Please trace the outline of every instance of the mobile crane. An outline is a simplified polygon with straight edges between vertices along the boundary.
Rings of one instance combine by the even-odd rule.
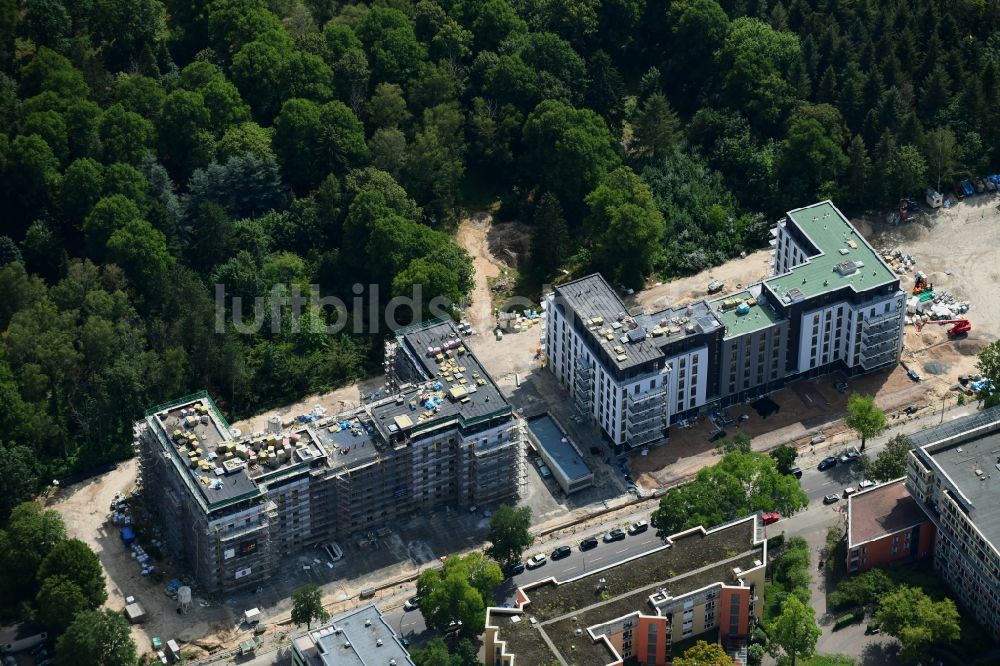
[[[954,324],[954,326],[947,331],[947,337],[952,338],[967,334],[972,328],[971,322],[966,319],[955,319],[951,320],[929,320],[925,322],[918,321],[915,325],[917,333],[927,324],[943,325]]]

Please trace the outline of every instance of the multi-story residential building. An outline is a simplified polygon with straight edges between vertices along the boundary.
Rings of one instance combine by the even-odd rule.
[[[846,568],[849,573],[860,573],[872,568],[903,561],[913,561],[933,554],[935,531],[934,525],[907,490],[903,478],[876,486],[851,495],[847,502],[847,543]]]
[[[370,666],[375,664],[393,666],[415,666],[410,655],[380,611],[372,604],[351,611],[335,618],[322,627],[292,640],[291,662],[293,666]]]
[[[201,393],[152,408],[135,427],[141,485],[156,492],[146,492],[147,504],[160,521],[166,549],[177,559],[187,562],[199,584],[208,590],[222,592],[263,581],[276,570],[281,558],[304,547],[367,531],[414,512],[444,505],[471,506],[514,498],[522,476],[521,427],[509,404],[450,323],[437,322],[400,331],[386,352],[392,394],[347,414],[299,424],[285,431],[278,422],[265,433],[240,433],[232,429],[208,395]]]
[[[952,590],[959,602],[971,611],[979,622],[990,631],[995,641],[1000,639],[1000,488],[1000,407],[994,407],[909,436],[914,447],[909,453],[906,487],[936,526],[934,557],[935,569]],[[997,486],[993,485],[992,474],[995,470],[998,474]]]
[[[708,530],[698,527],[669,537],[662,546],[622,562],[583,573],[568,580],[546,579],[518,588],[514,608],[487,608],[484,648],[486,666],[515,666],[556,663],[619,666],[627,662],[655,666],[669,664],[676,655],[675,645],[695,637],[721,643],[727,651],[746,662],[746,638],[762,612],[767,551],[761,519],[755,515]]]
[[[868,372],[897,363],[901,349],[906,304],[896,275],[832,203],[826,201],[789,212],[772,230],[772,275],[738,293],[650,313],[630,311],[601,275],[596,274],[555,287],[543,304],[546,314],[543,345],[547,367],[573,397],[579,409],[598,425],[617,452],[665,440],[670,424],[686,421],[712,405],[725,406],[753,399],[782,387],[790,379],[813,376],[839,369],[848,374]]]

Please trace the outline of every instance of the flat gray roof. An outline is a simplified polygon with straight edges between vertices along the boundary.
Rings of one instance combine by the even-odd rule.
[[[590,476],[592,472],[569,440],[569,436],[558,424],[552,416],[547,413],[528,419],[527,426],[538,442],[544,449],[554,465],[558,467],[561,474],[570,482]]]
[[[948,445],[936,450],[928,451],[934,463],[945,473],[971,506],[970,519],[995,548],[1000,549],[1000,458],[1000,432],[994,430],[984,436]],[[997,474],[997,481],[992,480],[992,474]],[[983,475],[976,475],[978,469]]]
[[[601,275],[596,273],[555,287],[556,294],[575,314],[582,322],[595,349],[603,347],[612,364],[623,370],[664,358],[666,346],[693,335],[714,331],[722,325],[705,301],[694,302],[679,308],[668,308],[652,313],[629,314],[628,309],[617,294]]]
[[[328,625],[296,639],[295,646],[311,666],[369,666],[387,664],[394,659],[397,666],[415,666],[408,652],[397,639],[393,630],[374,605],[369,605],[333,619]]]
[[[450,420],[472,421],[511,413],[511,408],[489,375],[449,321],[414,328],[398,335],[402,353],[406,353],[411,363],[420,373],[422,381],[419,386],[400,392],[395,398],[373,408],[371,412],[379,428],[391,435],[401,431],[428,429]]]

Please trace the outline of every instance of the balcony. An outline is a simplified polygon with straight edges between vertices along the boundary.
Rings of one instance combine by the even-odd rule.
[[[861,341],[864,346],[875,346],[887,342],[898,340],[899,335],[898,328],[893,327],[879,332],[871,332],[862,330]]]

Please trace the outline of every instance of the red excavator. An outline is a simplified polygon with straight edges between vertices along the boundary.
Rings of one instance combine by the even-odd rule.
[[[956,319],[954,320],[929,320],[925,322],[918,321],[915,325],[916,331],[920,331],[927,324],[943,325],[954,324],[952,328],[948,329],[947,335],[950,339],[968,334],[972,327],[971,322],[966,319]]]

